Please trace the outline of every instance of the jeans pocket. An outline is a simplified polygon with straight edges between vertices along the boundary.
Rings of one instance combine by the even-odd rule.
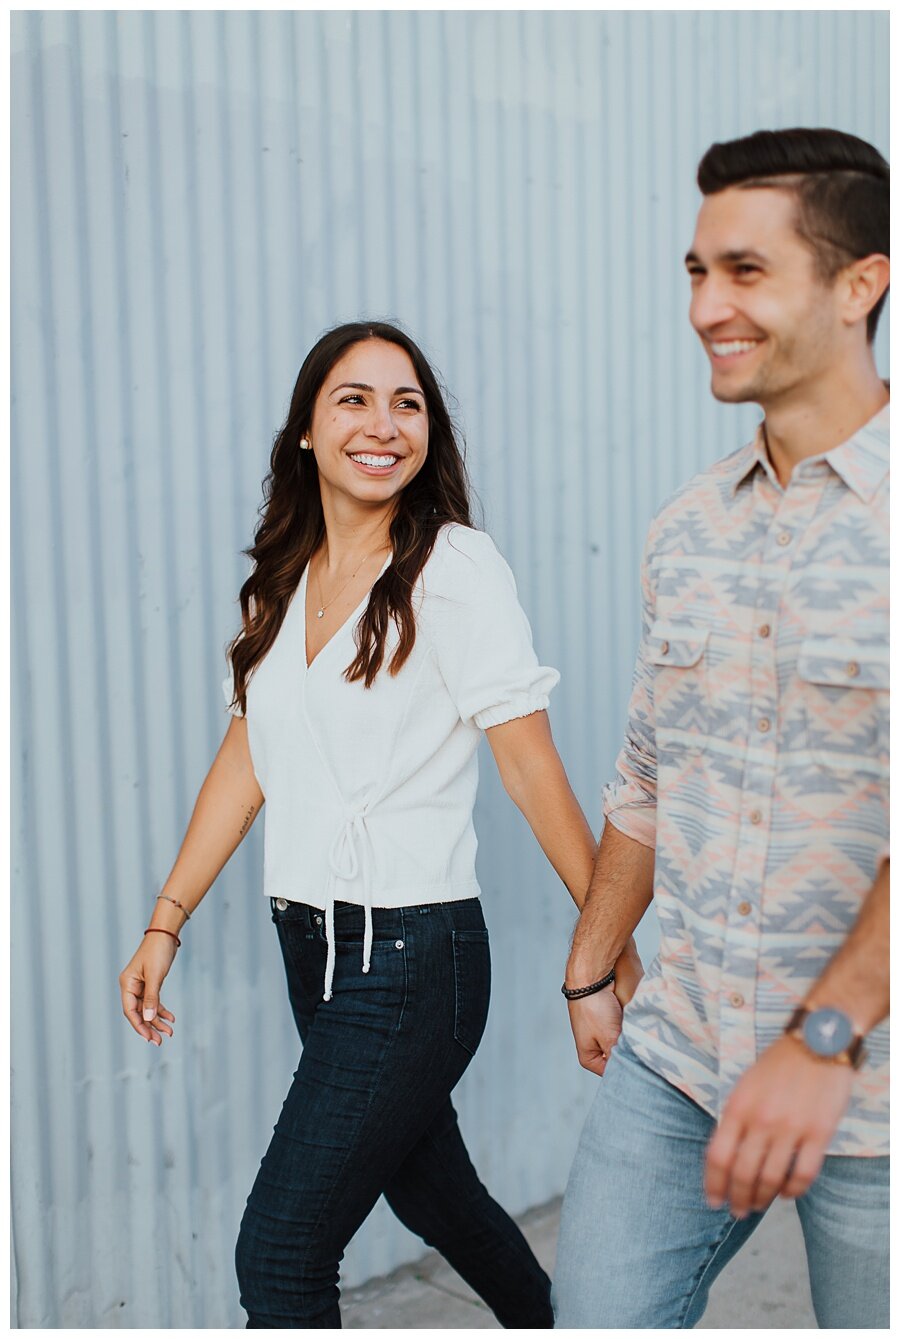
[[[491,974],[488,929],[472,930],[454,930],[452,932],[455,990],[454,1038],[473,1056],[480,1042],[486,1024],[490,994]]]

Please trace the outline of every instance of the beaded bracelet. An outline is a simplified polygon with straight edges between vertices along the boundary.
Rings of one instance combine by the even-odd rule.
[[[169,895],[160,892],[157,896],[157,901],[161,898],[169,901],[179,909],[183,911],[187,920],[190,920],[191,914],[182,903]]]
[[[181,947],[181,941],[176,933],[165,929],[161,927],[154,927],[150,926],[145,930],[144,934],[155,932],[166,934],[174,939],[177,947]]]
[[[596,982],[582,988],[568,989],[564,983],[560,990],[567,1000],[576,1000],[597,993],[615,982],[615,973],[612,969],[606,976]]]

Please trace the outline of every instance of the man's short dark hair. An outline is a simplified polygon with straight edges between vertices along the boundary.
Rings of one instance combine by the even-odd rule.
[[[851,134],[824,128],[801,128],[760,132],[736,140],[712,145],[698,165],[697,183],[705,196],[733,187],[782,187],[794,190],[798,199],[797,230],[814,252],[819,276],[830,282],[845,265],[872,254],[890,255],[889,224],[889,164],[871,144]],[[886,297],[885,292],[867,316],[867,338],[872,342]]]

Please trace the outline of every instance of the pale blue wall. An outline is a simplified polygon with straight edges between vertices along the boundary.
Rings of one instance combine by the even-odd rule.
[[[13,860],[14,1296],[20,1326],[208,1326],[240,1324],[230,1258],[240,1212],[297,1052],[260,885],[259,833],[254,832],[190,927],[167,995],[179,1018],[179,1038],[160,1053],[140,1045],[118,1013],[116,980],[169,865],[225,721],[218,687],[269,448],[304,352],[325,325],[360,315],[398,315],[432,354],[459,403],[487,524],[514,567],[542,659],[563,670],[551,713],[557,742],[593,823],[621,734],[637,628],[637,566],[647,519],[674,485],[745,436],[755,414],[713,405],[703,357],[687,325],[683,258],[696,210],[694,166],[707,144],[764,126],[835,124],[888,148],[888,14],[774,11],[755,13],[14,13],[12,17],[14,856]],[[483,1049],[458,1093],[463,1125],[486,1182],[514,1212],[560,1193],[594,1080],[577,1071],[558,989],[572,914],[525,828],[486,766],[478,814],[485,904],[495,946],[495,1001]],[[386,1270],[419,1250],[382,1207],[350,1250],[348,1280]]]

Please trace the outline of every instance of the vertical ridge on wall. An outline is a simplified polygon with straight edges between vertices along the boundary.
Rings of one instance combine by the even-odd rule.
[[[540,658],[563,673],[551,707],[555,739],[593,827],[620,741],[638,631],[640,554],[649,517],[680,482],[748,436],[757,414],[714,404],[703,354],[689,328],[683,263],[696,211],[695,163],[707,144],[764,126],[834,123],[887,148],[888,18],[881,12],[446,11],[23,11],[12,14],[12,296],[13,888],[13,1323],[26,1328],[235,1327],[242,1323],[231,1258],[242,1207],[299,1055],[262,888],[261,829],[252,831],[191,923],[162,997],[178,1016],[176,1039],[159,1051],[139,1042],[120,1015],[116,981],[174,858],[199,787],[227,724],[220,689],[270,454],[302,359],[321,330],[345,319],[397,316],[432,356],[456,403],[486,524],[513,568]],[[494,951],[494,1008],[482,1049],[455,1096],[476,1167],[513,1213],[560,1193],[594,1081],[577,1071],[557,988],[574,911],[500,784],[486,749],[478,807],[479,871]],[[422,1251],[381,1202],[346,1254],[345,1282],[384,1272]]]

